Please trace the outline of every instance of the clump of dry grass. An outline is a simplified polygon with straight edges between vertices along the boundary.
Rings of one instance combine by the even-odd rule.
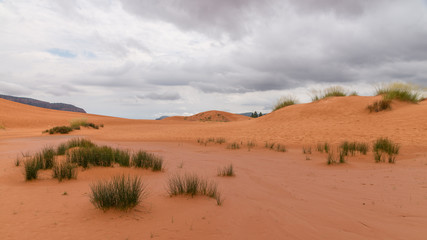
[[[347,96],[349,91],[340,86],[332,86],[323,90],[312,90],[312,102],[329,97],[340,96]]]
[[[283,97],[282,97],[278,100],[273,109],[273,111],[275,111],[282,108],[293,105],[298,103],[298,100],[293,96],[285,96]]]

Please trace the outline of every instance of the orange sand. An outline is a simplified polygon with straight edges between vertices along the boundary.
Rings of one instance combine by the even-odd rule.
[[[370,114],[365,108],[377,98],[360,96],[331,98],[312,103],[290,106],[257,119],[242,120],[232,119],[228,122],[168,120],[132,120],[85,114],[42,109],[0,99],[0,124],[6,127],[0,130],[0,239],[233,239],[427,239],[427,101],[416,104],[394,102],[392,111]],[[91,168],[82,172],[80,168],[77,180],[60,182],[51,178],[51,171],[41,171],[40,180],[24,182],[23,167],[14,166],[15,157],[23,152],[33,153],[48,145],[56,145],[75,136],[84,136],[98,143],[131,150],[143,149],[163,157],[166,164],[165,172],[159,173],[130,168]],[[140,175],[148,186],[149,194],[134,210],[123,212],[112,210],[105,212],[95,209],[88,198],[90,183],[122,173]],[[326,155],[315,151],[315,144],[325,141],[335,145],[344,140],[371,142],[379,137],[388,137],[402,146],[396,164],[374,163],[372,154],[350,157],[345,165],[326,166]],[[177,172],[194,172],[216,181],[225,200],[222,206],[217,206],[215,200],[203,197],[168,197],[166,190],[167,176]],[[66,135],[45,135],[41,131],[59,125],[66,125],[75,118],[86,118],[91,122],[106,125],[99,130],[85,129]],[[228,143],[253,141],[258,145],[249,151],[244,147],[239,150],[226,150],[226,144],[198,145],[196,139],[222,136]],[[235,167],[236,176],[229,178],[215,176],[218,168],[230,163]],[[283,153],[266,150],[263,146],[266,141],[285,144],[289,152]],[[302,153],[302,146],[312,145],[313,154],[307,156]],[[233,114],[221,113],[228,117]]]

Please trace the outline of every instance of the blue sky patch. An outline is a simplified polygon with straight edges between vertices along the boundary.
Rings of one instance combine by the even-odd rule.
[[[75,58],[77,55],[68,50],[55,48],[51,48],[53,49],[48,49],[47,52],[53,55],[59,56],[65,58]]]

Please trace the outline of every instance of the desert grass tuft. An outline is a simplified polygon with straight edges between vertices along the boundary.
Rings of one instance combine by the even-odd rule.
[[[241,145],[241,144],[237,142],[232,142],[234,143],[231,143],[227,145],[227,149],[234,149],[232,150],[240,149]]]
[[[375,162],[385,162],[385,155],[389,156],[388,157],[388,162],[391,163],[395,163],[396,156],[399,154],[400,146],[389,139],[387,138],[380,138],[375,141],[373,145],[374,157]]]
[[[378,101],[377,101],[370,105],[368,105],[367,110],[368,108],[369,112],[378,112],[386,110],[391,110],[391,99],[383,99]]]
[[[234,169],[232,164],[230,164],[222,168],[219,168],[218,170],[218,176],[235,176],[235,174]]]
[[[58,127],[54,127],[45,131],[46,132],[47,132],[52,135],[53,134],[59,133],[62,134],[67,134],[72,131],[74,130],[71,127],[67,126],[56,126]]]
[[[37,179],[38,175],[38,171],[40,168],[39,162],[34,158],[32,158],[25,161],[24,160],[25,179],[28,181]]]
[[[132,155],[132,166],[139,168],[143,168],[147,169],[151,168],[153,172],[154,171],[162,171],[163,167],[163,159],[160,157],[155,155],[155,154],[144,152],[146,151],[139,150],[139,151]]]
[[[343,141],[339,147],[344,152],[345,156],[351,155],[354,156],[356,152],[358,152],[364,155],[366,155],[368,150],[369,150],[369,145],[368,143],[358,142],[353,141],[355,142]]]
[[[200,177],[196,174],[188,174],[181,175],[183,174],[176,174],[169,177],[168,182],[168,192],[170,196],[183,195],[191,195],[189,196],[201,195],[216,199],[218,205],[222,205],[222,200],[220,194],[217,189],[217,185],[215,182],[206,180],[206,179]]]
[[[129,167],[130,165],[130,155],[128,151],[118,149],[114,149],[113,152],[114,162],[118,163],[120,166],[125,167]]]
[[[215,143],[220,144],[222,144],[226,142],[226,139],[221,137],[220,138],[216,138]]]
[[[291,96],[284,96],[286,97],[281,97],[277,102],[273,109],[273,111],[275,111],[282,108],[293,105],[298,103],[298,101],[295,97]]]
[[[312,154],[311,146],[307,147],[303,146],[303,150],[302,148],[303,154]]]
[[[106,167],[111,166],[115,162],[115,158],[114,149],[110,147],[106,146],[100,146],[102,147],[94,146],[96,147],[74,149],[73,151],[67,152],[67,161],[69,161],[83,167],[84,168],[88,168],[90,165],[95,166],[102,166]]]
[[[397,99],[395,100],[405,101],[409,102],[416,103],[420,102],[422,99],[422,90],[421,88],[411,84],[399,82],[393,82],[395,83],[383,84],[381,85],[376,88],[376,95],[382,95],[385,100],[390,100]]]
[[[320,91],[316,90],[313,90],[312,93],[312,102],[329,97],[343,96],[347,96],[349,92],[342,87],[340,86],[332,86],[330,87]]]
[[[121,175],[114,177],[108,181],[100,181],[91,185],[90,187],[91,189],[90,199],[94,206],[105,211],[111,208],[115,208],[121,210],[127,210],[132,208],[138,205],[143,197],[146,195],[146,190],[144,185],[140,177],[134,177]]]
[[[77,178],[77,165],[67,161],[60,163],[56,163],[53,168],[53,178],[57,178],[60,183],[63,179],[68,179],[68,180]]]

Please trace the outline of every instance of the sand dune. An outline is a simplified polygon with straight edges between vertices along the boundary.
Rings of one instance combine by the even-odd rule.
[[[238,121],[249,120],[252,118],[238,114],[234,114],[222,111],[218,111],[212,110],[214,111],[209,111],[203,112],[187,117],[178,116],[170,117],[163,119],[164,120],[185,120],[189,121],[216,122],[223,122]]]
[[[211,111],[192,116],[190,121],[178,120],[133,120],[87,114],[64,112],[33,107],[0,99],[0,123],[6,127],[0,131],[0,239],[240,239],[425,239],[427,235],[427,156],[427,101],[416,104],[393,102],[393,110],[370,114],[365,107],[378,98],[353,96],[323,99],[318,102],[289,106],[257,119],[252,119],[223,112]],[[23,168],[14,166],[15,158],[23,152],[33,153],[48,145],[54,146],[74,136],[84,136],[98,143],[131,150],[143,149],[162,156],[166,163],[165,172],[158,173],[130,168],[93,168],[79,172],[77,180],[58,182],[52,179],[50,170],[42,171],[38,181],[24,182]],[[89,200],[89,186],[92,182],[122,173],[140,175],[148,185],[149,194],[136,209],[127,212],[111,211],[103,212],[93,207]],[[402,146],[396,164],[374,164],[372,153],[350,157],[347,164],[336,166],[326,166],[326,155],[315,151],[314,146],[319,142],[339,143],[344,140],[370,142],[379,137],[388,137]],[[194,172],[216,181],[225,199],[222,206],[217,206],[214,200],[203,197],[169,197],[165,189],[168,176],[180,172]],[[83,129],[68,135],[42,135],[42,130],[59,125],[68,125],[71,119],[85,118],[98,124],[102,123],[106,126],[99,130]],[[229,163],[236,167],[236,176],[231,178],[216,177],[217,169]],[[251,140],[258,145],[252,149],[228,150],[226,144],[234,141],[245,143]],[[263,146],[266,141],[286,144],[288,151],[284,153],[267,150]],[[199,145],[196,138],[223,137],[228,143]],[[302,145],[313,147],[313,153],[307,156],[302,153]],[[210,116],[212,121],[199,121]],[[220,121],[222,115],[230,121]]]

